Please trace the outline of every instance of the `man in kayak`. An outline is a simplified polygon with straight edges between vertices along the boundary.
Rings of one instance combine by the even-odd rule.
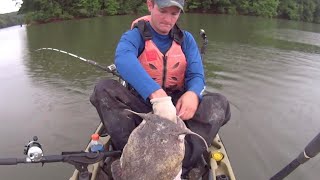
[[[129,84],[129,88],[123,86],[117,81],[109,79],[98,82],[90,99],[91,103],[95,106],[102,121],[108,133],[111,137],[112,144],[115,150],[122,150],[126,143],[131,132],[143,120],[123,109],[130,109],[137,112],[147,113],[152,111],[156,114],[166,118],[174,120],[178,115],[192,131],[199,134],[210,144],[220,128],[223,125],[229,120],[231,115],[228,101],[223,95],[216,93],[204,93],[205,85],[204,70],[200,54],[196,43],[192,35],[188,32],[180,29],[176,24],[184,5],[184,0],[147,0],[147,5],[150,15],[138,19],[133,22],[132,29],[123,34],[118,44],[115,54],[115,64],[119,73],[124,80]],[[202,155],[205,151],[203,144],[198,138],[190,136],[186,136],[185,149],[185,157],[183,161],[183,176],[187,175],[190,170],[196,167]]]

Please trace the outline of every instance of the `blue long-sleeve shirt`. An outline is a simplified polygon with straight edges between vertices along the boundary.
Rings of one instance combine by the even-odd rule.
[[[142,52],[144,48],[145,44],[143,38],[140,34],[138,28],[133,28],[135,29],[130,30],[123,34],[120,40],[116,49],[115,58],[115,64],[118,71],[124,80],[130,84],[145,100],[155,91],[161,89],[160,85],[151,78],[147,73],[139,62],[138,57]],[[201,93],[204,89],[205,83],[203,66],[200,54],[196,43],[192,35],[188,31],[183,31],[184,35],[184,39],[181,45],[187,61],[187,67],[185,77],[185,87],[186,91],[191,91],[196,93],[201,100],[202,96]],[[169,35],[163,35],[159,34],[153,29],[149,23],[147,23],[152,34],[152,40],[158,48],[163,54],[170,48],[173,40]]]

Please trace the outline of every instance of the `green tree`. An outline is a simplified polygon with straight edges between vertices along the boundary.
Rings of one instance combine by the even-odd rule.
[[[316,7],[313,17],[314,15],[314,22],[316,23],[320,23],[320,0],[317,0],[316,3]]]
[[[213,13],[238,14],[260,16],[271,18],[274,17],[279,17],[289,19],[320,23],[320,0],[190,0],[186,1],[185,12],[208,12]],[[19,12],[26,14],[26,18],[31,21],[33,20],[42,22],[46,22],[55,19],[70,19],[74,17],[93,17],[100,14],[107,15],[132,14],[147,13],[146,0],[24,0]]]
[[[241,14],[250,14],[251,12],[252,7],[252,3],[249,2],[251,1],[243,0],[239,0],[235,2],[237,9],[237,11]]]
[[[117,1],[119,2],[121,8],[119,10],[119,14],[134,14],[138,13],[138,9],[139,9],[143,6],[145,6],[145,2],[147,1],[144,0],[121,0]]]
[[[11,12],[13,13],[0,14],[0,28],[4,28],[16,25],[21,25],[23,23],[22,18],[23,20],[23,16],[22,15],[18,15],[16,12]]]
[[[203,11],[204,12],[208,12],[206,11],[210,10],[211,6],[213,3],[213,1],[211,0],[203,0],[201,3],[201,4]]]
[[[85,17],[91,17],[96,16],[100,9],[101,5],[99,0],[78,0],[75,4],[75,11],[73,12],[76,16]]]
[[[241,0],[237,2],[233,2],[236,4],[237,8],[237,10],[241,13],[239,14],[253,15],[258,16],[269,17],[269,18],[277,16],[277,11],[279,3],[279,0]]]
[[[299,9],[300,19],[304,21],[311,22],[313,21],[313,16],[316,10],[316,5],[314,1],[312,0],[300,0],[298,1],[299,5],[298,7]]]
[[[186,9],[190,11],[195,11],[201,7],[201,0],[193,0],[187,3],[187,8]]]
[[[231,6],[232,8],[232,4],[230,0],[214,0],[216,1],[215,4],[216,4],[218,13],[228,13],[231,11],[229,10]]]
[[[278,9],[278,13],[280,17],[293,20],[299,20],[300,18],[299,10],[299,6],[297,2],[294,0],[281,0]]]
[[[116,0],[104,0],[106,1],[105,4],[106,7],[105,8],[107,14],[110,15],[114,15],[118,14],[118,10],[120,9],[120,5],[118,1]]]
[[[279,4],[279,0],[260,0],[258,1],[254,1],[252,4],[252,11],[254,14],[255,15],[265,17],[271,18],[276,16],[277,14],[277,9]]]

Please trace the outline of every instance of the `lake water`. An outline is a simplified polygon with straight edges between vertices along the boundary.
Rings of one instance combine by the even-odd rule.
[[[237,178],[241,180],[257,180],[269,178],[294,159],[320,130],[320,25],[300,22],[252,17],[193,14],[183,14],[180,23],[181,27],[193,33],[200,45],[199,29],[205,29],[209,40],[205,57],[205,64],[208,90],[222,93],[230,100],[232,111],[232,120],[220,130],[220,134],[226,147]],[[34,51],[39,48],[50,47],[64,50],[95,61],[103,65],[110,65],[113,61],[114,51],[121,34],[127,30],[135,17],[131,16],[113,16],[69,21],[24,27],[17,26],[0,30],[0,78],[1,82],[0,95],[0,157],[24,157],[23,153],[24,145],[37,135],[46,155],[59,153],[63,151],[75,151],[83,149],[88,142],[91,134],[99,124],[99,117],[88,99],[95,84],[99,79],[111,76],[87,64],[67,55],[51,51]],[[37,165],[0,166],[1,179],[42,179],[53,180],[70,178],[73,169],[71,165],[60,163]],[[288,178],[292,180],[311,179],[318,179],[320,165],[319,157],[315,157],[292,173]]]

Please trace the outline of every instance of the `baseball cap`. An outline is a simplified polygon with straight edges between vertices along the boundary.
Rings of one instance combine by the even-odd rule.
[[[170,7],[170,6],[174,6],[179,7],[183,12],[184,0],[155,0],[155,1],[159,8]]]

